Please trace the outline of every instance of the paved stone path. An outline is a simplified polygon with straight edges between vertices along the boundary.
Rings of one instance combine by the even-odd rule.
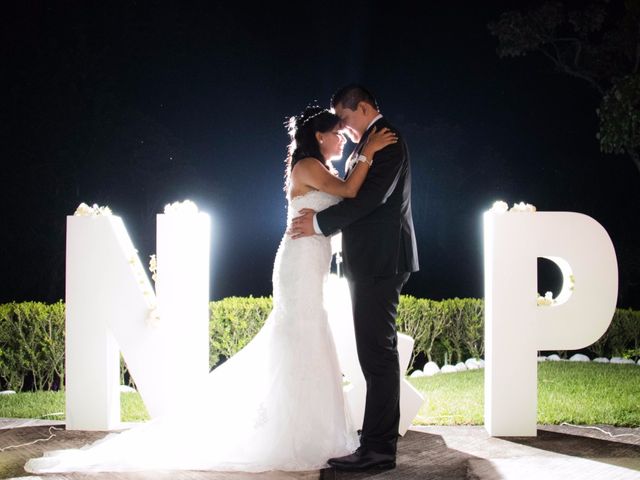
[[[430,480],[498,480],[558,479],[603,480],[640,480],[640,430],[599,426],[614,435],[625,435],[612,438],[598,430],[564,426],[538,426],[538,437],[522,437],[500,438],[490,437],[481,426],[446,426],[412,427],[399,442],[397,468],[389,471],[373,471],[353,473],[337,472],[330,469],[308,472],[270,472],[254,474],[187,471],[183,472],[162,471],[129,473],[57,474],[30,476],[22,467],[28,458],[39,456],[46,450],[77,447],[103,437],[106,432],[53,431],[57,435],[49,441],[0,452],[0,478],[18,478],[22,480],[101,480],[105,479],[132,480],[195,480],[355,480],[359,479]],[[0,419],[0,449],[10,445],[28,443],[36,439],[49,437],[50,426],[64,427],[64,423],[39,420]]]

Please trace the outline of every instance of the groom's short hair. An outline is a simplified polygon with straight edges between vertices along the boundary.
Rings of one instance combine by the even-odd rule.
[[[359,84],[349,84],[336,91],[332,97],[330,103],[332,108],[335,108],[338,104],[342,104],[342,106],[351,110],[356,110],[357,106],[360,102],[365,102],[371,105],[377,110],[379,110],[377,102],[373,94],[363,86]]]

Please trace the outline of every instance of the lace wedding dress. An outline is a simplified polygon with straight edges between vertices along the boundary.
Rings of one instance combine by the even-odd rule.
[[[81,449],[48,452],[43,457],[29,460],[24,468],[29,472],[169,470],[203,470],[256,472],[271,470],[300,471],[324,468],[328,458],[351,453],[358,445],[357,435],[350,423],[342,390],[342,378],[324,303],[324,290],[329,273],[331,258],[330,240],[320,235],[293,240],[285,233],[276,254],[273,272],[273,309],[263,327],[247,346],[209,374],[207,383],[179,411],[106,437]],[[318,191],[292,198],[289,204],[287,225],[302,207],[321,210],[337,202],[340,198]]]

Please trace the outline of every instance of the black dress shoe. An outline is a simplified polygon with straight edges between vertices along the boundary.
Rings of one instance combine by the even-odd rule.
[[[385,454],[372,451],[363,447],[359,447],[353,454],[342,457],[329,459],[328,464],[338,470],[355,471],[373,469],[384,470],[396,468],[396,458],[394,454]]]

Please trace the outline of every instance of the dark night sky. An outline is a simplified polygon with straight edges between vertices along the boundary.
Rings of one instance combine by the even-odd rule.
[[[270,295],[272,261],[285,226],[285,200],[282,186],[287,137],[284,121],[313,101],[326,105],[335,88],[353,81],[365,83],[377,96],[383,112],[407,137],[413,168],[413,205],[422,271],[412,276],[403,293],[434,299],[483,295],[481,215],[496,200],[532,202],[539,210],[575,211],[590,215],[606,227],[618,251],[621,275],[619,306],[640,307],[640,227],[640,175],[627,157],[601,155],[596,137],[598,98],[584,84],[557,73],[539,56],[500,60],[496,53],[497,40],[490,35],[486,25],[503,11],[524,7],[524,2],[330,2],[269,3],[256,8],[245,2],[25,2],[14,11],[3,11],[2,65],[7,83],[3,89],[0,137],[3,180],[0,196],[1,254],[0,302],[15,300],[54,301],[64,297],[64,219],[82,202],[106,205],[123,218],[144,263],[155,250],[155,216],[167,203],[190,198],[213,217],[211,298]],[[554,286],[542,283],[541,292]]]

